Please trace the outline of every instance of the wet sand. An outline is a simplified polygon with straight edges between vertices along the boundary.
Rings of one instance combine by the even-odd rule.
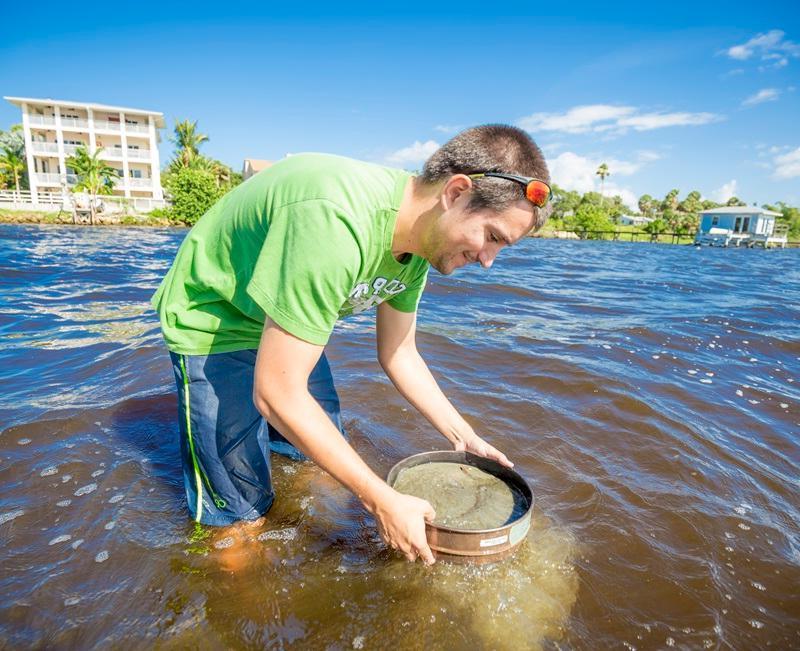
[[[458,463],[431,462],[404,469],[399,473],[393,487],[400,492],[427,500],[437,513],[433,524],[464,530],[476,530],[497,528],[516,520],[528,510],[529,505],[524,496],[504,481],[478,468]]]

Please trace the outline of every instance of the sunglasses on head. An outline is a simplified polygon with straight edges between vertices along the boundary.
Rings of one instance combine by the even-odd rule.
[[[537,207],[542,208],[548,203],[552,193],[550,186],[542,180],[510,174],[491,172],[485,172],[481,173],[469,174],[469,178],[476,178],[489,177],[510,180],[519,183],[525,187],[525,195],[527,199]]]

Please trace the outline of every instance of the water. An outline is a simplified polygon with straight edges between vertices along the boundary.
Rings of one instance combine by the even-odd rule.
[[[0,231],[0,568],[0,647],[95,648],[481,648],[800,648],[800,472],[800,336],[800,251],[708,250],[640,244],[527,240],[502,255],[491,271],[471,270],[446,278],[433,275],[421,307],[418,344],[449,397],[478,431],[508,455],[535,490],[536,503],[530,536],[511,561],[483,568],[410,565],[380,545],[370,517],[349,494],[312,465],[274,460],[277,500],[265,524],[223,535],[192,526],[183,508],[171,367],[147,301],[186,232],[181,230],[1,226]],[[328,349],[351,439],[368,464],[383,475],[404,456],[447,446],[396,392],[375,362],[373,314],[342,323]]]

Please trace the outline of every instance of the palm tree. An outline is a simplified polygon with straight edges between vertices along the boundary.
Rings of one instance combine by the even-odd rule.
[[[169,139],[175,144],[178,149],[176,153],[176,161],[179,161],[179,165],[185,167],[189,167],[192,159],[198,155],[200,145],[209,140],[208,135],[197,132],[197,121],[182,120],[176,122],[174,129],[174,136]]]
[[[654,200],[652,196],[648,194],[644,194],[639,198],[638,205],[640,211],[645,217],[650,217],[654,207]]]
[[[17,197],[19,197],[20,187],[19,188],[20,177],[25,168],[25,160],[20,154],[8,148],[3,147],[3,156],[0,156],[0,169],[5,169],[11,174],[14,180]]]
[[[601,196],[604,192],[604,181],[606,177],[610,175],[610,172],[606,163],[602,163],[596,172],[596,175],[600,176],[601,180]]]
[[[91,156],[85,146],[79,146],[74,155],[66,159],[66,165],[72,169],[78,178],[78,183],[74,186],[74,190],[87,192],[90,196],[90,224],[94,223],[97,196],[101,194],[106,195],[111,194],[118,172],[99,157],[104,148],[98,148]]]

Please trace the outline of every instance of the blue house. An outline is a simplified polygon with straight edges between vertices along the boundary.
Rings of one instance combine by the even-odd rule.
[[[779,229],[776,233],[776,218],[782,214],[759,207],[737,206],[725,206],[700,212],[701,221],[695,239],[695,245],[725,246],[745,246],[752,247],[760,245],[766,248],[771,245],[785,247],[787,240],[785,229]]]

